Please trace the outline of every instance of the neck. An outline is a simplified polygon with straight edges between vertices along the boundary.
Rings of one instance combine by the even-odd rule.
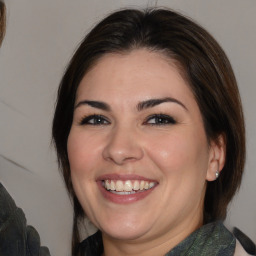
[[[188,236],[201,226],[202,226],[203,220],[202,216],[193,216],[195,217],[184,223],[168,230],[160,236],[150,237],[142,237],[137,239],[131,240],[121,240],[113,238],[103,233],[102,235],[104,247],[104,252],[103,256],[110,256],[114,255],[125,256],[160,256],[164,255],[177,245]]]

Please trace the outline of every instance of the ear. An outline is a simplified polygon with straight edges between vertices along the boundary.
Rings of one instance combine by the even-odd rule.
[[[225,163],[226,153],[226,143],[225,136],[222,134],[221,136],[220,134],[216,140],[212,140],[210,144],[209,159],[208,168],[206,178],[207,181],[212,181],[216,180],[216,172],[219,172],[219,176],[223,168]]]

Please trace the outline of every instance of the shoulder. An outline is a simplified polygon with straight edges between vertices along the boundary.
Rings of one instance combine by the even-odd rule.
[[[246,235],[240,230],[236,227],[233,230],[233,235],[235,236],[236,240],[235,256],[252,255],[256,255],[256,246],[254,242]]]
[[[0,255],[10,256],[9,255],[15,256],[36,255],[50,256],[48,248],[40,246],[40,238],[37,231],[31,226],[27,226],[26,218],[24,213],[21,209],[16,206],[15,202],[11,196],[5,188],[0,181]]]
[[[102,255],[103,251],[103,246],[102,235],[100,231],[97,231],[96,233],[88,237],[83,241],[80,243],[79,247],[79,251],[81,255],[95,256],[99,256]]]
[[[238,240],[236,240],[236,244],[234,256],[248,256],[251,255],[247,253],[242,246]]]

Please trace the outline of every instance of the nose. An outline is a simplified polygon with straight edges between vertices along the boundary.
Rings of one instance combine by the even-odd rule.
[[[142,159],[144,154],[143,149],[140,144],[139,136],[135,132],[130,129],[118,127],[117,127],[111,131],[111,133],[108,138],[107,143],[103,150],[103,158],[108,161],[111,161],[118,165],[122,165],[128,162],[131,162],[136,161]]]

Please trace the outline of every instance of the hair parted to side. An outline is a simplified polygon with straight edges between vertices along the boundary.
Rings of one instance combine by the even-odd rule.
[[[6,8],[4,2],[0,1],[0,47],[1,45],[5,34],[6,24]]]
[[[143,48],[163,54],[168,58],[176,63],[183,77],[187,82],[193,93],[202,114],[205,129],[208,140],[218,140],[219,135],[224,135],[226,144],[226,160],[225,165],[218,180],[207,184],[204,206],[204,223],[220,219],[225,219],[228,204],[239,187],[241,182],[245,159],[245,134],[244,121],[240,97],[236,81],[231,65],[224,52],[212,36],[200,26],[186,17],[171,10],[154,8],[144,10],[128,9],[115,12],[109,15],[97,25],[93,29],[84,39],[71,60],[62,79],[58,92],[52,130],[53,138],[56,147],[59,164],[67,189],[73,200],[74,204],[73,247],[73,255],[78,255],[79,234],[78,229],[78,219],[85,216],[80,204],[77,199],[72,186],[67,150],[67,141],[72,123],[74,106],[77,89],[83,77],[94,64],[104,55],[110,53],[126,53],[135,49]]]

